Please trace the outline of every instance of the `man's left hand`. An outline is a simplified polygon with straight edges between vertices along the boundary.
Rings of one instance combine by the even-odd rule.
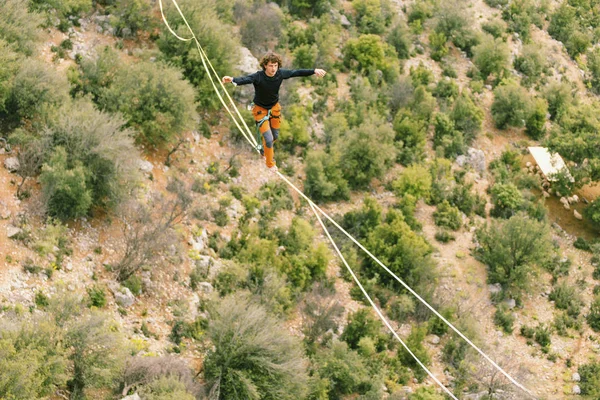
[[[314,72],[317,77],[321,78],[325,76],[326,72],[325,70],[321,69],[315,69]]]

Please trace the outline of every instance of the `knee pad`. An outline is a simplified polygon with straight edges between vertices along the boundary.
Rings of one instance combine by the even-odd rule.
[[[273,141],[276,141],[278,139],[279,133],[279,129],[274,129],[274,128],[272,129]]]
[[[265,146],[268,148],[272,148],[273,146],[273,135],[271,131],[272,130],[268,130],[262,134],[265,142]]]

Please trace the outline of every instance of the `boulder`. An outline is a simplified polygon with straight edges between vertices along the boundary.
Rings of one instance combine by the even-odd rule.
[[[513,299],[506,299],[504,302],[509,309],[512,309],[516,307],[516,301]]]
[[[145,173],[151,173],[153,169],[153,165],[151,162],[144,160],[138,160],[138,166],[141,171]]]
[[[125,397],[121,400],[142,400],[138,394],[136,393],[133,394]]]
[[[20,228],[9,225],[7,228],[7,236],[8,238],[12,238],[23,232]]]
[[[579,220],[582,220],[582,216],[577,210],[573,210],[574,212],[574,217]]]
[[[131,306],[135,303],[135,297],[132,293],[129,288],[123,287],[118,290],[113,292],[117,304],[124,308],[127,308]]]
[[[15,157],[9,157],[11,158],[7,158],[4,162],[4,166],[8,171],[13,173],[19,170],[20,166],[20,164],[17,158]]]
[[[573,373],[572,376],[572,381],[577,382],[578,382],[582,379],[581,378],[579,373]]]
[[[574,385],[572,391],[572,393],[577,395],[581,394],[581,390],[579,385]]]
[[[198,290],[203,293],[209,294],[213,292],[214,290],[214,289],[211,283],[207,282],[200,282],[198,285]]]

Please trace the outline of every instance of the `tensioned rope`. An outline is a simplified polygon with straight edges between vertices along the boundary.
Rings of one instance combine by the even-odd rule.
[[[276,171],[277,175],[283,180],[308,202],[313,210],[317,210],[331,223],[343,233],[362,250],[367,254],[406,289],[464,340],[502,374],[512,383],[533,398],[536,398],[531,392],[510,375],[484,352],[470,340],[407,284],[393,272],[351,235],[338,224],[280,172]],[[219,78],[218,74],[215,70],[195,35],[179,6],[176,0],[171,0],[192,36],[191,38],[184,38],[175,33],[168,23],[163,11],[162,0],[159,0],[162,18],[169,31],[178,39],[184,41],[189,41],[194,40],[201,56],[201,60],[213,87],[219,99],[230,115],[248,142],[256,149],[256,143],[247,125],[233,101]],[[213,73],[227,97],[246,130],[244,131],[227,105],[214,82],[214,77],[210,74]],[[411,353],[416,360],[422,367],[422,363]],[[390,326],[386,324],[391,331],[398,337]],[[446,390],[445,386],[441,385],[444,390]],[[337,248],[334,242],[331,243]],[[379,315],[380,310],[376,309]],[[437,379],[433,379],[439,383]]]
[[[451,391],[441,382],[434,375],[419,359],[410,349],[400,337],[390,324],[381,311],[374,302],[362,285],[352,269],[349,265],[330,234],[313,203],[309,203],[311,208],[332,245],[354,280],[377,314],[382,321],[402,345],[404,348],[417,362],[426,372],[449,396],[456,400],[458,400]]]

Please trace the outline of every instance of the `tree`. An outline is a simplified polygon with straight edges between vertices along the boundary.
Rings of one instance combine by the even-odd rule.
[[[463,153],[465,146],[463,133],[455,129],[455,124],[446,113],[436,113],[434,120],[434,134],[433,143],[435,148],[441,147],[443,149],[445,157],[452,158]]]
[[[274,7],[274,4],[266,4],[260,5],[256,4],[253,10],[246,15],[241,22],[240,32],[242,44],[250,49],[256,55],[262,55],[271,48],[276,47],[279,39],[283,33],[283,24],[285,16],[279,7]],[[314,65],[299,67],[297,68],[314,68]]]
[[[352,5],[356,13],[356,25],[360,33],[380,35],[384,32],[391,19],[391,11],[386,7],[387,3],[385,1],[377,0],[357,0],[353,1]]]
[[[592,398],[600,396],[600,362],[592,362],[590,363],[579,366],[578,371],[581,377],[581,394],[589,396]]]
[[[531,109],[531,100],[526,90],[513,81],[506,81],[494,90],[494,100],[491,109],[492,116],[496,125],[500,130],[510,126],[515,127],[520,127],[524,126]]]
[[[392,142],[394,134],[392,128],[385,124],[376,124],[373,120],[368,120],[353,130],[345,139],[343,143],[338,143],[339,149],[344,166],[343,173],[344,177],[352,188],[363,188],[367,187],[373,178],[380,178],[389,168],[395,158],[395,150]]]
[[[417,358],[426,366],[431,363],[431,359],[426,349],[422,343],[427,333],[427,327],[424,325],[421,326],[413,325],[411,332],[406,341],[406,345],[412,352],[416,358]],[[417,379],[422,380],[426,375],[426,373],[417,362],[413,356],[403,347],[398,352],[398,356],[403,365],[410,367],[417,378]]]
[[[215,8],[215,2],[211,0],[183,0],[177,2],[186,15],[188,22],[196,37],[202,38],[202,46],[216,71],[230,71],[237,62],[237,52],[231,50],[238,48],[239,42],[236,35],[232,35],[231,26],[220,19]],[[213,94],[214,90],[207,76],[199,53],[195,46],[190,46],[188,42],[183,42],[173,36],[166,27],[162,24],[161,32],[157,44],[162,53],[161,58],[182,70],[184,75],[197,89],[199,102],[202,106],[215,107],[219,104],[217,98]],[[166,3],[165,14],[173,30],[182,36],[189,37],[190,33],[172,3]]]
[[[391,45],[395,49],[399,59],[408,59],[410,55],[411,46],[410,33],[404,22],[399,22],[394,26],[392,27],[387,37],[387,43]]]
[[[473,48],[473,54],[474,52],[473,62],[480,72],[483,79],[486,80],[490,75],[494,75],[498,81],[502,76],[509,65],[510,53],[507,44],[500,39],[495,39],[488,37],[482,41],[482,43]]]
[[[491,212],[494,216],[502,218],[509,218],[516,214],[523,203],[523,196],[519,189],[512,183],[495,183],[491,190],[492,200],[494,207]]]
[[[526,129],[525,131],[528,136],[535,140],[539,140],[545,135],[546,131],[545,125],[546,123],[546,116],[548,112],[548,107],[547,102],[543,99],[536,98],[532,105],[532,109],[530,113],[527,117],[525,125]]]
[[[95,58],[83,58],[79,63],[79,69],[71,69],[69,78],[73,87],[71,91],[73,95],[83,95],[90,94],[94,102],[98,103],[103,91],[107,88],[111,86],[118,72],[122,67],[119,53],[111,47],[105,45]]]
[[[341,162],[339,153],[328,154],[322,151],[311,151],[307,154],[305,168],[306,178],[304,188],[308,196],[317,201],[333,201],[341,199],[346,200],[349,198],[349,193],[348,182],[344,179],[342,171],[339,167]]]
[[[17,51],[27,56],[31,56],[40,37],[40,30],[37,28],[42,24],[43,20],[42,16],[38,13],[34,12],[28,12],[29,5],[27,0],[5,0],[0,3],[0,13],[3,17],[0,20],[0,38],[11,44],[15,44]]]
[[[433,215],[435,224],[438,226],[445,227],[449,228],[453,230],[457,230],[461,227],[462,223],[462,217],[459,209],[453,206],[445,199],[443,202],[439,204],[436,210]]]
[[[13,79],[17,72],[22,58],[13,50],[11,45],[2,39],[0,37],[0,115],[4,115],[6,104],[9,98]]]
[[[584,213],[588,220],[592,222],[593,225],[596,230],[600,230],[600,198],[596,198],[589,206],[587,206]]]
[[[48,214],[64,220],[76,218],[86,215],[89,211],[92,201],[91,191],[86,187],[86,174],[85,167],[77,160],[70,169],[67,164],[67,153],[63,147],[57,147],[54,152],[48,163],[43,165],[40,180],[42,184],[44,198],[47,206]]]
[[[533,266],[542,264],[550,255],[551,243],[547,225],[542,222],[535,221],[519,213],[506,221],[495,221],[478,229],[475,236],[479,246],[476,251],[477,258],[488,266],[489,270],[488,279],[491,283],[499,283],[508,288],[516,287],[521,288],[526,287]]]
[[[588,81],[592,89],[596,94],[600,93],[600,50],[597,48],[595,48],[589,52],[587,56],[587,63],[589,76]]]
[[[194,101],[194,91],[187,81],[183,80],[178,70],[165,64],[141,62],[128,68],[119,69],[111,86],[103,92],[99,100],[100,106],[105,110],[112,112],[121,112],[127,120],[127,126],[135,129],[139,132],[138,141],[157,147],[163,146],[193,127],[197,118]]]
[[[433,263],[430,257],[432,249],[425,239],[413,232],[405,221],[401,214],[395,214],[393,219],[376,227],[368,236],[366,246],[373,254],[377,254],[379,260],[401,279],[409,285],[414,287],[420,284],[425,276],[430,276],[433,272]],[[381,267],[369,257],[363,261],[363,269],[369,277],[379,276],[379,281],[385,284],[389,284],[395,287],[400,287],[399,283],[390,275],[381,271]]]
[[[305,342],[310,344],[318,341],[330,330],[336,333],[338,328],[336,320],[342,315],[344,308],[334,296],[335,290],[324,285],[316,283],[304,299],[302,307],[303,331],[305,335]]]
[[[539,45],[529,44],[524,46],[521,52],[514,60],[514,65],[515,69],[525,75],[522,80],[522,83],[526,86],[530,86],[538,81],[547,67],[547,61],[546,57],[540,49]]]
[[[301,347],[297,339],[281,328],[280,323],[268,315],[263,308],[253,304],[242,298],[229,297],[224,299],[211,314],[208,333],[214,347],[209,351],[204,361],[204,375],[213,392],[218,394],[218,399],[231,399],[235,398],[272,400],[279,399],[293,399],[302,398],[307,390],[307,379]]]
[[[401,175],[392,185],[397,197],[401,197],[407,195],[411,195],[415,197],[416,200],[421,199],[428,200],[430,195],[432,184],[432,179],[428,169],[423,165],[417,163],[406,168]]]
[[[115,28],[115,35],[126,38],[137,37],[139,30],[152,31],[156,27],[156,23],[151,14],[152,8],[150,1],[146,0],[116,0],[114,6],[111,6],[112,24]]]
[[[347,212],[343,217],[342,223],[342,227],[360,240],[366,238],[370,233],[374,229],[381,223],[382,217],[382,207],[378,204],[376,200],[370,197],[366,197],[360,210]]]
[[[574,103],[571,86],[567,83],[563,82],[553,82],[546,87],[544,91],[544,96],[548,103],[548,111],[550,114],[550,119],[554,121],[561,121],[562,116],[566,114],[570,105]]]
[[[472,140],[474,140],[481,129],[484,114],[482,109],[474,103],[472,96],[467,91],[462,91],[455,101],[451,112],[450,113],[450,117],[454,123],[456,129],[463,133],[465,141],[468,145]]]
[[[380,36],[372,34],[364,34],[355,39],[349,39],[343,49],[344,59],[344,64],[348,67],[352,68],[354,63],[356,63],[359,70],[368,70],[369,68],[373,68],[382,70],[387,69],[386,60],[386,51],[388,51],[388,47],[387,43],[383,42]]]
[[[366,308],[362,308],[356,312],[348,315],[348,322],[340,338],[348,344],[350,348],[356,350],[361,339],[365,337],[369,337],[375,340],[379,335],[381,324],[377,319],[371,315],[370,309]]]
[[[419,162],[424,158],[426,142],[426,123],[412,113],[402,110],[397,113],[393,122],[393,126],[395,133],[395,140],[396,146],[399,150],[398,158],[401,163],[408,165]]]

